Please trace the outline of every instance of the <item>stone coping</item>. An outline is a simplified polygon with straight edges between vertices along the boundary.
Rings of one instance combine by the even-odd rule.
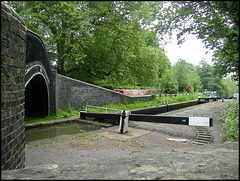
[[[102,123],[94,121],[88,120],[84,120],[79,118],[79,116],[71,116],[73,117],[63,119],[51,120],[52,121],[41,122],[29,124],[25,124],[25,128],[27,129],[32,128],[44,126],[49,126],[55,124],[67,122],[76,121],[84,123],[88,123],[92,124],[99,125],[106,127],[108,127],[112,126],[112,124],[106,123]]]

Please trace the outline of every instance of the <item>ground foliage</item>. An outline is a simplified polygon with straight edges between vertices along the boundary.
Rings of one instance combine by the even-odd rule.
[[[226,141],[230,142],[239,141],[239,101],[234,102],[236,103],[232,103],[227,106],[224,110],[223,109],[219,118],[225,122],[221,124],[221,126],[222,130],[226,131],[224,136],[226,140]]]

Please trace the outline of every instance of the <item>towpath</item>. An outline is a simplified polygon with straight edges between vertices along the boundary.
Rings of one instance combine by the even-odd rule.
[[[79,134],[70,136],[66,135],[51,139],[30,142],[26,147],[26,168],[16,170],[2,171],[1,179],[115,179],[199,179],[239,179],[239,146],[238,142],[232,143],[224,143],[223,134],[219,126],[221,122],[218,118],[222,107],[226,105],[227,101],[223,102],[212,102],[182,109],[161,114],[161,115],[184,116],[196,116],[213,117],[214,122],[212,127],[208,128],[214,137],[213,141],[210,145],[199,146],[193,145],[192,142],[196,137],[196,132],[193,127],[181,125],[166,124],[139,122],[130,122],[129,130],[127,134],[118,134],[118,126],[103,129],[83,134]]]

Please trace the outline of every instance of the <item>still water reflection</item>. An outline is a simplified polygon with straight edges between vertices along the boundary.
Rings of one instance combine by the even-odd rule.
[[[48,138],[52,138],[56,136],[63,135],[70,135],[87,132],[90,131],[97,130],[102,128],[103,127],[99,125],[95,125],[88,123],[79,122],[75,121],[70,121],[72,122],[59,123],[52,125],[26,129],[25,132],[25,137],[26,143],[30,142],[31,141],[40,140]]]

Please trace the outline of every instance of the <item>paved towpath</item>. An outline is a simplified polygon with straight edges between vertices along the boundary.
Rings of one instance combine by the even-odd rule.
[[[160,115],[187,116],[193,116],[193,114],[201,114],[207,117],[213,117],[214,122],[213,127],[208,128],[214,136],[213,144],[201,146],[192,145],[192,141],[196,138],[196,132],[191,126],[140,122],[132,122],[128,134],[120,134],[117,132],[118,126],[103,129],[84,134],[80,134],[69,136],[66,135],[51,139],[36,141],[26,144],[26,168],[22,169],[7,171],[2,171],[1,179],[215,179],[239,179],[239,146],[238,142],[224,144],[223,133],[219,127],[220,123],[218,116],[222,107],[226,105],[227,101],[223,102],[212,102],[162,114]],[[169,138],[173,138],[177,141],[169,141]]]

